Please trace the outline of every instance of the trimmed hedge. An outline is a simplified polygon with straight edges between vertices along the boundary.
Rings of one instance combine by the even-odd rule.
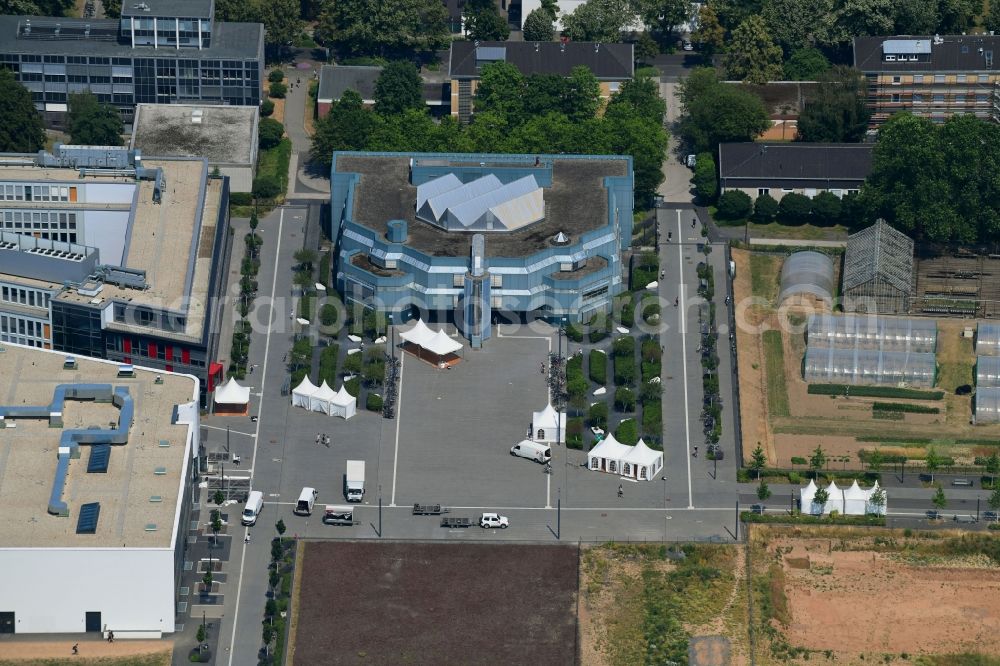
[[[375,412],[381,412],[383,405],[383,398],[379,395],[375,393],[368,393],[366,400],[366,409]]]
[[[622,421],[616,429],[614,434],[616,439],[623,444],[630,446],[635,445],[638,440],[638,428],[635,420],[630,418]]]
[[[757,514],[749,511],[740,513],[741,521],[747,523],[805,524],[817,525],[886,526],[886,520],[884,516],[868,515],[863,516],[845,515],[839,515],[835,518],[828,515],[824,516],[796,513],[791,515],[786,513],[776,514]]]
[[[583,446],[583,442],[584,426],[582,417],[573,417],[567,420],[566,433],[566,446],[571,449],[582,450]]]
[[[941,400],[944,396],[944,391],[912,389],[883,386],[868,386],[837,384],[809,384],[807,390],[808,394],[825,395],[851,395],[859,397],[876,397],[910,399]]]
[[[606,385],[607,379],[607,373],[606,368],[607,362],[607,358],[606,354],[598,350],[591,350],[589,356],[589,376],[592,381],[602,386]]]
[[[875,401],[872,405],[873,411],[884,411],[927,414],[936,414],[940,413],[940,409],[936,407],[930,407],[922,405],[903,403],[879,402]]]

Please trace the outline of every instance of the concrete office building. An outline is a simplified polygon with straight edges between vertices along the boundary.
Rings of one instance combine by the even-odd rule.
[[[258,152],[259,107],[247,106],[165,104],[139,104],[136,109],[130,148],[140,150],[141,154],[165,157],[205,157],[211,171],[218,169],[219,173],[228,178],[230,192],[251,192]]]
[[[943,122],[952,115],[971,114],[981,118],[991,118],[993,111],[993,93],[1000,76],[994,66],[994,56],[1000,56],[1000,36],[986,35],[966,35],[936,36],[857,37],[854,41],[854,65],[865,75],[867,86],[867,104],[872,112],[870,127],[877,128],[894,113],[904,110],[936,122]]]
[[[192,475],[199,446],[198,380],[194,377],[130,367],[123,373],[116,362],[67,357],[61,353],[0,343],[0,454],[5,462],[0,467],[0,576],[0,633],[113,633],[120,638],[157,638],[175,631],[175,591],[183,566],[191,506]]]
[[[631,156],[593,156],[339,152],[334,154],[331,175],[331,216],[339,242],[334,280],[346,303],[374,308],[392,314],[394,322],[406,321],[419,312],[433,319],[452,320],[475,347],[489,337],[494,316],[577,321],[609,308],[613,297],[624,289],[621,254],[631,243],[633,204],[633,170]]]
[[[258,106],[261,100],[261,84],[264,65],[264,30],[261,24],[215,22],[213,0],[128,0],[122,3],[120,20],[11,16],[0,16],[0,65],[14,72],[16,78],[31,91],[37,108],[44,113],[48,124],[58,126],[64,122],[69,94],[90,91],[101,101],[115,104],[127,125],[131,124],[136,103],[178,103],[191,102]]]
[[[147,159],[119,147],[57,146],[53,154],[0,156],[0,336],[0,340],[191,374],[201,379],[203,393],[222,379],[223,367],[215,361],[222,294],[231,248],[228,232],[228,179],[211,177],[206,159]]]

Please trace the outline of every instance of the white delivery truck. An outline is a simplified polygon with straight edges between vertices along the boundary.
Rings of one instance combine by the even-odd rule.
[[[251,491],[248,496],[244,510],[242,514],[241,521],[242,525],[247,526],[251,526],[255,525],[258,516],[263,507],[263,495],[261,491]]]
[[[345,484],[345,496],[348,502],[362,502],[365,492],[364,486],[365,476],[365,461],[348,460],[346,464]]]
[[[347,506],[326,505],[322,521],[324,524],[333,525],[354,525],[353,507]]]
[[[318,492],[313,487],[304,487],[301,492],[294,509],[293,513],[297,515],[311,515],[315,501],[318,496]]]
[[[543,464],[550,461],[552,456],[550,447],[549,446],[528,440],[524,440],[513,446],[510,450],[511,455],[526,458]]]

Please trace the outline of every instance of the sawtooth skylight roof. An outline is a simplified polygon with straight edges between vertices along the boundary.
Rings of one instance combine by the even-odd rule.
[[[417,216],[423,220],[449,230],[474,231],[512,231],[542,220],[545,214],[543,191],[532,174],[505,184],[492,173],[464,184],[453,174],[447,174],[417,186]]]

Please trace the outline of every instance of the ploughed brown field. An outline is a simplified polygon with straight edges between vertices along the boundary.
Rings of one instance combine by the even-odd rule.
[[[514,663],[575,664],[577,648],[578,549],[574,546],[549,546],[443,543],[304,542],[295,602],[294,664],[370,664],[509,664]]]

